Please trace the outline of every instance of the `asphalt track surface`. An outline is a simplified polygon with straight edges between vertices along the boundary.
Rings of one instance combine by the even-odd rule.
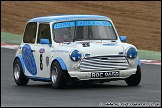
[[[14,81],[12,71],[12,64],[16,51],[17,50],[7,49],[1,48],[1,105],[2,107],[7,106],[21,106],[19,107],[29,106],[44,107],[42,106],[49,107],[98,107],[101,102],[105,107],[105,103],[110,102],[121,102],[119,103],[126,102],[136,102],[140,103],[145,102],[160,103],[160,107],[161,105],[161,65],[157,65],[143,64],[141,65],[142,73],[142,79],[140,85],[135,87],[130,87],[125,83],[126,82],[121,80],[119,81],[113,81],[108,83],[98,84],[70,84],[64,89],[53,89],[50,83],[46,82],[32,81],[31,79],[29,82],[26,86],[17,86]]]

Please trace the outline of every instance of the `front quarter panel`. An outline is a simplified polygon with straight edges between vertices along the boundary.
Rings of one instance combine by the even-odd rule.
[[[130,64],[130,68],[137,68],[137,65],[140,65],[140,60],[137,52],[137,57],[134,59],[132,59],[128,58],[128,60]],[[122,47],[123,45],[124,53],[125,57],[126,55],[126,51],[129,49],[127,48],[133,47],[138,51],[136,47],[134,45],[127,43],[121,43]]]

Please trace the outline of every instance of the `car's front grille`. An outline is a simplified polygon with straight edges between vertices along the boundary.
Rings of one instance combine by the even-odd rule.
[[[129,64],[126,58],[127,57],[121,56],[95,56],[97,57],[93,57],[83,58],[81,62],[80,61],[80,65],[79,67],[80,71],[95,71],[104,70],[102,71],[107,70],[124,70],[128,68],[129,66]]]

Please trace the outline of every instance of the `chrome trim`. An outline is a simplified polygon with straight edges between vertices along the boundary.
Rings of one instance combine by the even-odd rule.
[[[79,71],[103,71],[118,70],[124,70],[128,69],[129,65],[129,63],[126,57],[124,56],[97,56],[93,57],[83,58],[80,62],[79,67]]]

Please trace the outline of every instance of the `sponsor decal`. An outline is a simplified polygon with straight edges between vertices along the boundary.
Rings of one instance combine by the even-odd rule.
[[[97,21],[76,21],[76,23],[74,22],[65,22],[57,23],[54,25],[54,29],[63,28],[70,27],[74,27],[75,25],[78,26],[112,26],[112,24],[108,21],[99,21],[95,20]]]
[[[32,54],[30,45],[26,44],[25,44],[22,49],[22,57],[27,70],[29,71],[29,73],[33,74],[31,75],[36,75],[37,74],[37,70],[35,62],[35,59],[33,53]]]
[[[77,21],[76,24],[76,26],[112,26],[110,22],[106,21]]]
[[[44,47],[43,49],[42,47],[39,51],[40,53],[44,53],[45,51]]]
[[[46,60],[46,64],[48,68],[49,62],[49,57],[47,55]]]
[[[75,26],[75,22],[63,22],[61,23],[57,23],[54,25],[54,29],[63,28],[67,27],[71,27]]]
[[[69,53],[69,51],[65,50],[53,50],[50,52],[59,53]]]

